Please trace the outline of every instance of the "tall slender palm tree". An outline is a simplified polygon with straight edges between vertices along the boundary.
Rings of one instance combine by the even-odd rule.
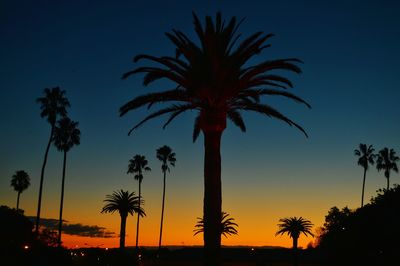
[[[230,217],[228,213],[222,211],[221,215],[220,234],[227,238],[228,236],[233,235],[237,235],[238,233],[237,229],[238,225],[238,224],[234,222],[234,218]],[[196,235],[200,233],[204,233],[204,219],[199,217],[198,216],[198,221],[195,226],[194,233],[195,231],[194,235]]]
[[[58,121],[57,125],[54,130],[54,144],[59,151],[63,152],[63,165],[62,180],[61,193],[60,208],[59,217],[58,240],[58,245],[61,246],[62,224],[63,206],[64,198],[64,194],[65,176],[66,168],[67,154],[73,146],[80,144],[80,131],[78,128],[78,122],[73,122],[69,117],[65,117]]]
[[[146,156],[138,155],[138,154],[133,157],[134,158],[129,160],[128,170],[127,173],[130,174],[128,173],[134,174],[134,179],[138,181],[139,185],[139,198],[142,199],[141,192],[141,184],[143,180],[143,172],[147,171],[151,171],[151,167],[148,167],[148,162],[145,157]],[[139,223],[140,215],[138,215],[137,220],[136,244],[136,252],[138,252],[139,231]],[[140,207],[140,200],[139,202],[139,209]]]
[[[204,137],[204,203],[203,207],[205,228],[204,236],[205,262],[207,266],[220,264],[220,253],[221,239],[219,228],[222,201],[221,190],[221,164],[220,147],[222,134],[226,127],[226,119],[230,120],[244,132],[246,127],[241,115],[241,111],[250,111],[262,114],[268,117],[277,119],[297,128],[306,135],[303,128],[274,108],[269,104],[261,103],[261,96],[280,96],[310,106],[299,97],[285,90],[293,86],[291,81],[282,75],[282,71],[302,73],[298,65],[301,61],[294,58],[267,60],[255,65],[248,65],[255,55],[259,55],[269,44],[264,43],[274,35],[257,32],[245,39],[240,43],[236,43],[241,35],[237,33],[239,24],[235,16],[226,23],[222,20],[221,14],[217,12],[215,25],[211,17],[206,16],[204,28],[197,16],[193,14],[195,31],[199,39],[199,45],[192,41],[182,31],[174,30],[166,35],[176,48],[176,57],[166,56],[159,57],[148,55],[139,55],[135,57],[134,61],[146,60],[158,66],[139,67],[122,75],[123,79],[138,73],[145,73],[143,82],[145,86],[159,79],[164,79],[176,84],[175,88],[168,90],[138,96],[120,107],[120,116],[143,106],[151,107],[158,103],[170,103],[172,104],[152,113],[133,126],[129,133],[136,129],[149,120],[165,114],[169,115],[163,127],[165,127],[178,116],[188,110],[196,110],[197,114],[194,125],[193,138],[194,142],[202,131]]]
[[[19,206],[20,194],[30,186],[30,179],[29,175],[26,172],[22,170],[19,170],[15,172],[15,173],[12,177],[11,181],[11,185],[17,193],[17,203],[16,207],[18,211],[19,210]]]
[[[162,162],[161,169],[163,173],[163,191],[162,204],[161,219],[160,226],[159,247],[159,252],[161,248],[162,237],[163,225],[164,212],[165,200],[166,178],[166,171],[170,172],[170,168],[169,165],[173,166],[174,168],[176,160],[175,155],[175,154],[169,146],[164,145],[156,150],[156,158]]]
[[[101,213],[113,213],[117,210],[120,215],[121,219],[120,230],[120,248],[122,251],[125,247],[126,223],[127,218],[129,214],[133,216],[135,212],[142,217],[146,215],[144,209],[140,207],[140,202],[142,201],[137,195],[136,197],[134,192],[130,193],[121,189],[120,191],[115,191],[110,195],[106,195],[106,199],[103,201],[107,204],[102,209]]]
[[[363,207],[364,194],[366,175],[366,173],[369,167],[369,165],[373,165],[375,156],[374,151],[375,151],[372,145],[367,146],[366,144],[359,143],[359,149],[354,149],[354,154],[359,157],[357,164],[364,168],[363,181],[362,189],[361,202],[361,207]]]
[[[48,88],[44,89],[44,96],[39,98],[35,101],[41,105],[41,117],[46,118],[51,127],[50,137],[46,148],[43,162],[41,170],[38,203],[35,230],[37,234],[39,232],[40,220],[41,206],[43,185],[44,175],[49,150],[51,143],[53,139],[54,130],[56,122],[59,117],[65,117],[67,114],[67,108],[71,106],[68,100],[65,96],[65,91],[60,89],[59,87],[55,87],[51,89]]]
[[[390,184],[390,173],[392,170],[397,173],[399,172],[397,163],[400,159],[396,154],[396,153],[393,148],[389,150],[386,146],[385,148],[381,149],[377,155],[377,164],[376,166],[378,171],[384,170],[384,174],[387,180],[387,190],[389,190]]]
[[[309,236],[314,236],[312,232],[311,231],[313,224],[308,220],[301,218],[303,217],[296,218],[298,217],[291,217],[287,218],[283,218],[279,220],[282,223],[278,224],[279,229],[276,233],[276,235],[282,235],[286,234],[290,236],[291,237],[293,241],[294,263],[295,266],[297,265],[297,257],[298,239],[300,235],[300,234],[304,234],[306,236],[311,235]]]

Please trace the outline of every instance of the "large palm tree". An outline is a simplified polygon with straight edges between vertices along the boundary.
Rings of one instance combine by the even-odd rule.
[[[136,154],[133,158],[129,160],[128,169],[127,173],[130,174],[128,173],[134,174],[134,179],[138,181],[139,185],[139,198],[142,199],[141,192],[141,184],[143,180],[143,172],[147,171],[151,171],[151,167],[148,167],[148,162],[145,157],[145,156]],[[136,252],[138,252],[139,231],[139,223],[140,215],[138,215],[137,220],[136,242]],[[140,200],[139,202],[139,209],[140,207]]]
[[[19,210],[19,206],[20,194],[30,186],[30,179],[29,175],[26,172],[22,170],[19,170],[15,172],[15,173],[12,177],[11,181],[11,185],[17,193],[17,203],[16,207],[18,211]]]
[[[300,234],[304,234],[306,236],[311,235],[309,236],[314,236],[312,232],[311,231],[313,225],[310,221],[305,219],[301,217],[297,218],[298,217],[291,217],[287,218],[283,218],[279,220],[281,224],[278,224],[279,229],[276,233],[276,235],[282,235],[286,234],[290,236],[290,239],[291,237],[293,241],[294,261],[294,265],[297,265],[297,257],[298,239],[300,235]]]
[[[58,245],[61,246],[62,221],[64,194],[65,176],[66,168],[67,154],[73,146],[80,144],[80,131],[78,128],[78,122],[73,122],[69,117],[65,117],[58,121],[57,125],[54,130],[54,144],[59,151],[63,152],[63,165],[62,180],[61,193],[60,208],[59,217],[58,240]]]
[[[120,117],[128,112],[144,106],[151,107],[158,103],[170,103],[170,105],[152,113],[133,126],[129,133],[136,129],[149,120],[165,114],[169,115],[163,127],[165,127],[178,116],[188,110],[195,110],[197,114],[194,125],[193,138],[194,142],[202,131],[204,137],[204,203],[203,207],[205,228],[204,236],[205,262],[208,266],[220,264],[220,253],[221,237],[219,231],[222,199],[221,192],[221,165],[220,146],[222,134],[226,127],[226,119],[230,120],[244,132],[246,128],[240,111],[250,111],[262,114],[268,117],[277,119],[297,128],[306,134],[303,128],[274,108],[269,104],[261,103],[261,96],[281,96],[309,106],[304,100],[285,90],[293,86],[291,81],[280,74],[285,70],[296,73],[302,72],[298,65],[301,61],[294,58],[266,60],[254,65],[250,65],[250,60],[271,45],[264,43],[274,35],[261,32],[254,33],[237,45],[239,36],[237,32],[239,25],[235,16],[226,23],[221,19],[221,14],[217,12],[215,25],[211,17],[207,16],[204,28],[197,16],[193,14],[195,31],[199,39],[199,45],[192,41],[181,31],[174,30],[166,35],[176,48],[176,57],[166,56],[159,57],[148,55],[139,55],[135,57],[134,62],[145,60],[157,65],[139,67],[124,74],[123,79],[138,73],[144,73],[143,85],[147,85],[159,79],[164,79],[175,83],[176,87],[172,89],[138,96],[120,107]]]
[[[376,166],[378,171],[384,170],[384,174],[387,180],[387,190],[389,190],[390,184],[390,180],[389,182],[390,177],[390,173],[392,170],[397,173],[399,172],[398,168],[397,163],[400,159],[399,158],[394,150],[395,149],[390,149],[390,150],[386,147],[379,151],[377,155],[377,164]]]
[[[35,101],[41,105],[41,117],[46,118],[51,127],[50,137],[46,148],[43,162],[41,170],[38,203],[35,230],[37,234],[39,231],[41,206],[43,185],[44,175],[49,150],[51,143],[53,139],[54,130],[56,122],[59,117],[65,117],[67,114],[67,108],[71,106],[68,100],[65,96],[65,90],[60,90],[59,86],[51,89],[48,88],[44,89],[44,96],[39,98]]]
[[[364,168],[363,181],[362,189],[361,202],[361,207],[363,207],[364,194],[366,175],[366,173],[369,167],[369,165],[373,165],[375,156],[374,151],[375,151],[372,145],[367,146],[366,144],[359,143],[359,149],[354,149],[354,154],[359,157],[357,164]]]
[[[224,212],[221,213],[220,234],[227,238],[228,236],[233,235],[237,235],[238,233],[237,229],[238,225],[238,224],[234,222],[234,218],[230,217],[228,213]],[[195,226],[194,233],[195,231],[194,235],[196,235],[200,233],[204,233],[204,219],[198,217],[197,219],[198,221]]]
[[[120,248],[122,251],[125,247],[126,223],[127,218],[128,214],[133,215],[135,213],[142,217],[146,215],[142,207],[140,207],[140,202],[142,201],[137,195],[136,197],[134,192],[130,193],[121,189],[120,191],[115,191],[110,195],[106,195],[106,199],[103,201],[107,204],[102,209],[101,213],[113,213],[117,210],[120,215],[121,219],[120,232]]]
[[[169,146],[165,145],[157,149],[156,154],[157,159],[161,161],[162,165],[161,164],[161,169],[163,173],[163,191],[162,204],[161,219],[160,226],[159,247],[159,252],[161,248],[162,237],[163,223],[164,213],[165,199],[166,177],[166,171],[170,172],[170,165],[174,167],[176,161],[175,154]]]

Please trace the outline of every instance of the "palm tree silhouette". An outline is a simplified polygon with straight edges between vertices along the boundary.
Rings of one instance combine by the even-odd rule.
[[[307,236],[309,235],[314,236],[312,232],[311,233],[311,229],[313,225],[309,220],[303,219],[302,217],[296,218],[298,217],[290,217],[288,218],[283,218],[279,220],[282,223],[278,224],[279,229],[276,233],[275,235],[284,235],[285,233],[289,235],[293,240],[294,263],[295,266],[297,265],[297,257],[298,239],[301,233]]]
[[[228,236],[233,235],[237,235],[238,233],[236,227],[238,227],[238,224],[234,222],[234,218],[230,217],[228,219],[229,214],[225,212],[222,212],[221,215],[220,234],[227,238]],[[204,233],[204,222],[203,218],[197,217],[198,221],[195,226],[194,233],[195,231],[194,235],[196,235],[200,233]]]
[[[28,174],[24,171],[22,170],[18,170],[20,171],[16,171],[11,180],[11,185],[17,193],[17,203],[16,207],[17,211],[19,210],[19,206],[20,194],[30,186],[30,178]]]
[[[292,83],[287,78],[269,72],[286,70],[300,74],[301,69],[296,65],[302,61],[294,58],[267,60],[255,65],[249,65],[249,60],[271,45],[264,43],[274,35],[257,32],[244,40],[239,44],[235,44],[240,36],[237,31],[239,24],[234,16],[227,24],[222,21],[221,14],[217,12],[215,25],[211,17],[207,16],[204,29],[196,15],[193,13],[195,30],[200,41],[200,45],[196,44],[180,31],[174,30],[166,35],[176,48],[176,57],[165,56],[159,57],[148,55],[137,55],[133,61],[147,60],[160,66],[139,67],[124,74],[123,79],[138,73],[145,73],[143,84],[147,85],[159,79],[166,79],[176,84],[176,88],[169,90],[141,95],[124,104],[120,109],[120,117],[129,112],[143,106],[152,107],[156,103],[172,103],[168,107],[155,111],[133,126],[129,133],[136,129],[149,120],[165,114],[170,114],[163,128],[185,111],[194,110],[198,112],[194,123],[193,142],[203,131],[205,152],[204,159],[204,204],[203,208],[205,228],[204,236],[205,262],[207,266],[220,264],[220,253],[221,237],[219,231],[222,200],[221,189],[221,165],[220,146],[222,134],[226,127],[226,119],[230,120],[243,131],[247,130],[240,111],[252,111],[286,122],[289,126],[294,126],[300,130],[307,136],[303,128],[271,106],[260,102],[261,96],[281,96],[309,106],[310,105],[294,94],[280,90],[292,87]],[[180,59],[181,54],[185,59]]]
[[[146,171],[151,171],[151,168],[146,165],[148,165],[148,161],[146,160],[145,156],[139,155],[138,154],[133,157],[134,158],[129,160],[128,171],[127,170],[128,175],[130,173],[134,174],[134,180],[138,180],[139,186],[139,198],[142,199],[141,192],[141,185],[143,178],[143,172]],[[136,252],[138,252],[139,229],[139,221],[140,215],[138,215],[137,220],[136,244]],[[139,209],[140,207],[140,200],[139,202]]]
[[[73,122],[69,117],[65,117],[58,121],[57,125],[54,130],[54,144],[59,151],[63,152],[63,165],[62,180],[61,193],[60,208],[59,217],[58,240],[58,245],[61,246],[62,224],[63,204],[64,198],[64,194],[65,176],[66,168],[67,154],[73,146],[80,144],[80,131],[78,128],[78,122]]]
[[[135,213],[142,217],[146,215],[144,210],[139,206],[141,201],[143,204],[143,200],[138,200],[140,199],[137,195],[136,197],[134,192],[130,193],[121,189],[120,191],[114,191],[112,195],[106,195],[106,199],[103,201],[107,203],[102,209],[101,213],[113,213],[118,210],[121,218],[120,233],[120,248],[122,251],[125,247],[126,223],[127,218],[128,214],[133,215]]]
[[[65,90],[60,90],[59,86],[51,89],[48,88],[44,89],[44,97],[37,98],[36,102],[41,105],[41,117],[46,118],[51,127],[50,137],[46,149],[43,164],[42,164],[40,181],[38,203],[35,230],[37,234],[39,232],[40,220],[41,205],[44,174],[50,145],[53,139],[54,130],[56,122],[59,117],[65,117],[67,114],[67,108],[71,106],[68,100],[65,96]]]
[[[364,170],[361,201],[361,207],[363,207],[364,193],[365,183],[366,177],[366,173],[368,169],[370,164],[373,165],[375,156],[374,151],[375,151],[372,145],[367,146],[366,144],[361,144],[360,142],[359,146],[359,150],[355,149],[354,154],[359,157],[358,161],[358,165],[362,166]]]
[[[165,199],[166,177],[166,171],[170,172],[170,168],[169,165],[173,166],[174,168],[176,160],[175,155],[175,154],[169,146],[164,145],[156,150],[156,158],[162,162],[161,169],[163,173],[163,191],[162,206],[161,217],[160,228],[159,247],[159,251],[160,253],[162,239],[163,223],[164,213]]]
[[[391,148],[390,150],[386,147],[379,151],[380,152],[376,155],[377,157],[377,164],[376,166],[378,171],[384,170],[384,174],[387,180],[387,190],[389,190],[390,184],[390,180],[389,182],[390,177],[390,173],[392,170],[397,173],[399,172],[398,167],[396,162],[400,160],[393,148],[392,150]]]

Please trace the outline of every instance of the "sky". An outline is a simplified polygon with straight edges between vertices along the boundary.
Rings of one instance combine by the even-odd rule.
[[[312,110],[284,99],[264,99],[269,103],[305,128],[309,137],[281,122],[254,114],[243,114],[247,127],[245,135],[229,122],[223,135],[221,151],[222,158],[223,210],[231,214],[239,225],[239,235],[221,239],[224,245],[275,246],[291,247],[291,240],[286,236],[275,237],[279,218],[301,216],[312,221],[315,229],[323,225],[325,215],[332,206],[356,208],[360,205],[363,168],[359,167],[353,151],[361,143],[373,144],[376,150],[387,147],[400,151],[400,125],[399,120],[400,78],[400,22],[399,1],[95,1],[0,1],[0,118],[2,122],[0,133],[0,205],[16,206],[16,194],[10,186],[11,176],[18,170],[25,170],[31,177],[31,186],[21,195],[20,206],[28,216],[36,216],[41,164],[51,128],[40,116],[40,107],[34,100],[43,95],[43,89],[61,86],[72,105],[68,112],[71,119],[78,121],[81,132],[81,145],[73,148],[68,155],[64,204],[64,218],[68,223],[102,227],[106,232],[119,234],[119,214],[100,214],[105,196],[120,189],[138,192],[138,183],[127,172],[128,161],[136,154],[145,154],[152,171],[145,174],[142,189],[147,216],[141,220],[140,244],[146,246],[157,245],[161,212],[162,184],[161,164],[155,157],[156,149],[167,144],[176,152],[177,164],[167,176],[166,205],[163,240],[164,245],[202,245],[202,236],[192,236],[196,218],[202,216],[203,184],[203,137],[192,143],[193,113],[183,115],[163,130],[164,117],[150,121],[128,137],[128,130],[148,112],[143,108],[120,118],[118,114],[119,107],[136,96],[149,92],[170,89],[172,85],[161,81],[144,88],[140,74],[123,81],[121,75],[139,65],[132,62],[134,55],[145,53],[158,56],[175,54],[175,50],[163,33],[179,29],[195,40],[192,21],[192,10],[203,20],[205,15],[213,16],[220,10],[226,21],[233,16],[245,19],[239,30],[245,37],[257,31],[276,34],[271,40],[271,46],[250,63],[270,59],[295,57],[304,61],[301,75],[286,74],[296,84],[291,91],[312,104]],[[42,218],[58,218],[61,184],[62,154],[52,147],[50,151],[44,181]],[[65,235],[62,240],[67,247],[84,246],[116,247],[119,242],[118,238],[88,237]],[[369,201],[377,189],[385,187],[386,179],[372,167],[367,174],[365,200]],[[134,245],[136,217],[127,219],[127,245]],[[313,238],[300,237],[299,245],[305,247]],[[399,174],[392,174],[391,183],[400,183]]]

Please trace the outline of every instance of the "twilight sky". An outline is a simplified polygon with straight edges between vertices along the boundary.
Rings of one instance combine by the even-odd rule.
[[[28,215],[36,215],[40,169],[50,131],[49,125],[41,118],[36,98],[42,96],[44,88],[62,87],[71,103],[70,118],[78,121],[82,133],[81,145],[71,150],[67,164],[64,218],[72,223],[100,226],[119,233],[119,215],[100,214],[105,195],[122,188],[137,192],[137,182],[126,173],[128,160],[136,154],[144,154],[153,170],[145,175],[142,188],[147,217],[141,220],[141,245],[157,245],[162,191],[162,172],[154,151],[166,143],[176,152],[177,164],[167,179],[166,209],[163,240],[165,245],[202,244],[202,236],[192,237],[196,217],[202,216],[203,182],[203,140],[202,135],[194,145],[191,140],[194,114],[188,112],[162,131],[163,119],[152,120],[128,137],[127,133],[131,126],[147,113],[142,109],[119,118],[118,108],[132,98],[146,92],[170,89],[172,84],[157,82],[145,89],[139,75],[123,81],[120,75],[136,66],[132,61],[133,56],[142,53],[157,55],[174,55],[174,49],[163,33],[176,28],[194,37],[191,12],[195,11],[201,19],[220,11],[227,20],[231,17],[246,18],[239,31],[245,36],[260,30],[277,35],[271,39],[272,47],[260,54],[258,60],[294,57],[304,60],[302,75],[287,75],[296,85],[291,91],[311,103],[312,110],[286,100],[264,99],[304,127],[310,135],[308,139],[299,131],[283,123],[254,114],[244,114],[248,131],[244,134],[230,123],[223,134],[222,149],[223,210],[229,212],[239,225],[239,235],[222,241],[227,245],[291,245],[288,237],[275,237],[278,219],[289,216],[302,216],[321,226],[329,208],[333,206],[356,208],[360,204],[362,169],[358,166],[353,151],[360,142],[374,145],[377,150],[386,146],[400,151],[399,101],[400,97],[400,22],[398,1],[256,1],[147,1],[10,1],[0,1],[0,118],[2,122],[0,133],[0,204],[15,207],[16,194],[9,185],[11,177],[17,169],[30,173],[32,186],[22,194],[20,205]],[[42,218],[57,218],[61,185],[62,155],[53,147],[50,151],[44,182]],[[117,246],[118,238],[93,238],[64,236],[65,245]],[[372,169],[368,172],[365,197],[367,201],[386,184],[383,175]],[[134,245],[136,216],[128,218],[127,245]],[[304,246],[313,239],[300,237],[300,245]],[[394,174],[390,182],[399,183],[399,175]]]

